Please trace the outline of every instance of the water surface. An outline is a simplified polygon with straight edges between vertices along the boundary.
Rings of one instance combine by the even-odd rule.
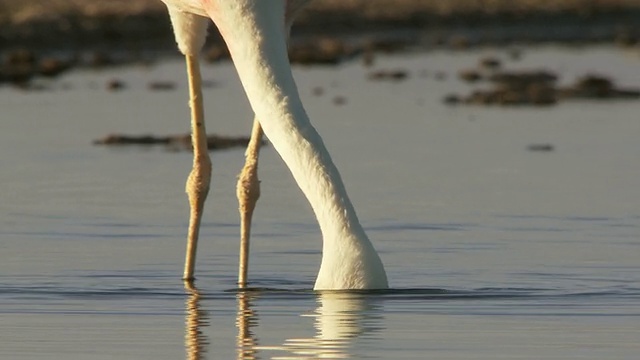
[[[48,85],[53,91],[29,93],[5,87],[0,90],[0,164],[0,357],[4,359],[175,359],[180,358],[237,359],[283,359],[350,358],[365,359],[635,359],[640,351],[640,191],[639,102],[566,102],[550,108],[512,108],[446,107],[440,100],[447,92],[469,90],[453,77],[458,68],[474,65],[479,56],[501,51],[485,49],[462,53],[436,52],[377,58],[376,68],[406,68],[412,76],[400,84],[368,82],[366,69],[356,62],[336,67],[297,68],[295,74],[308,111],[338,165],[358,213],[383,260],[393,289],[387,292],[315,293],[311,290],[320,261],[320,235],[312,213],[274,149],[265,147],[261,159],[262,196],[255,214],[249,291],[235,292],[238,228],[235,179],[243,160],[243,149],[213,153],[213,180],[199,246],[196,289],[185,289],[180,280],[188,211],[184,183],[191,164],[191,154],[162,149],[93,147],[90,141],[111,132],[164,134],[188,132],[186,85],[181,59],[167,60],[150,67],[132,67],[93,72],[76,72]],[[525,50],[524,58],[510,68],[542,66],[561,72],[564,83],[589,70],[610,73],[621,85],[640,86],[638,55],[606,47],[567,50],[550,47]],[[231,135],[249,134],[252,115],[230,63],[205,67],[205,77],[215,85],[205,90],[208,131]],[[149,92],[146,82],[159,79],[179,82],[177,91]],[[115,94],[103,87],[110,78],[125,79],[129,88]],[[526,147],[537,142],[554,144],[553,152],[530,152]],[[439,70],[451,74],[444,82],[427,75]],[[342,95],[347,103],[337,107],[332,101]],[[318,85],[325,90],[322,96],[312,95]]]

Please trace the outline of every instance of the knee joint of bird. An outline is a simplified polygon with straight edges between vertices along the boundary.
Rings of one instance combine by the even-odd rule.
[[[209,189],[209,179],[198,176],[196,176],[192,173],[187,180],[186,187],[186,191],[190,197],[194,197],[196,199],[203,198],[207,196]]]
[[[248,172],[243,170],[238,179],[237,185],[236,194],[241,206],[248,203],[254,203],[260,198],[260,182],[255,172]]]
[[[186,185],[186,191],[190,197],[193,196],[196,198],[205,197],[207,196],[209,190],[211,175],[211,165],[210,161],[196,161],[192,170],[188,177]]]

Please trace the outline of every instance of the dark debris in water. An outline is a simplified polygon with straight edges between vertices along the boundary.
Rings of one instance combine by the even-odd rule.
[[[143,146],[163,145],[172,150],[192,150],[191,137],[189,134],[172,135],[166,136],[142,135],[134,135],[110,134],[102,138],[97,139],[93,141],[93,145],[120,146],[132,145]],[[246,147],[249,141],[249,137],[234,137],[215,135],[209,135],[207,138],[208,150],[219,150],[237,147]],[[266,144],[264,141],[262,145]]]
[[[0,62],[0,84],[5,83],[9,83],[22,88],[26,88],[31,80],[38,77],[49,78],[53,78],[69,70],[73,65],[72,60],[49,56],[42,56],[30,50],[22,48],[11,51],[5,53]]]
[[[396,70],[378,70],[370,72],[368,76],[369,80],[380,81],[402,81],[408,78],[409,74],[407,70],[401,69]]]
[[[101,51],[57,51],[35,50],[25,47],[13,48],[15,49],[0,50],[0,85],[8,84],[24,90],[42,90],[40,85],[33,82],[42,79],[55,79],[71,70],[85,68],[97,70],[109,67],[138,63],[149,63],[137,53],[122,53],[118,54]],[[122,80],[112,79],[106,85],[107,90],[122,90],[124,86]]]
[[[580,77],[572,84],[568,86],[557,86],[559,75],[549,69],[531,69],[515,71],[505,70],[499,70],[499,60],[495,58],[485,58],[480,60],[478,68],[463,69],[458,72],[458,77],[468,83],[486,83],[490,86],[481,89],[477,89],[466,95],[450,94],[444,96],[443,102],[448,105],[466,104],[471,105],[529,106],[547,106],[554,105],[561,101],[578,99],[585,100],[617,100],[640,99],[640,88],[619,88],[610,77],[597,73],[587,73]]]
[[[555,147],[553,144],[545,143],[540,143],[536,144],[531,144],[527,146],[527,150],[533,152],[551,152],[555,151]]]

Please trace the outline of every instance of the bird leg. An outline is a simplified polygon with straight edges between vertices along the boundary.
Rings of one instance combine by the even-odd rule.
[[[257,201],[260,195],[260,182],[258,178],[258,159],[263,133],[262,129],[257,119],[255,119],[253,125],[250,141],[245,154],[246,158],[245,164],[239,175],[237,184],[236,193],[238,199],[241,222],[241,236],[239,265],[238,284],[240,288],[245,288],[248,269],[250,237],[251,222],[254,209]]]
[[[257,117],[253,123],[251,137],[245,155],[246,159],[245,164],[239,175],[236,190],[236,194],[238,199],[241,222],[241,236],[239,258],[238,286],[245,289],[247,282],[247,276],[249,263],[250,237],[252,217],[255,206],[260,196],[260,183],[257,172],[260,147],[262,143],[263,131]],[[307,0],[302,0],[297,3],[287,3],[288,9],[287,18],[292,19],[297,12],[303,7]],[[286,20],[286,31],[289,35],[291,24],[291,20]]]
[[[186,191],[188,195],[190,206],[190,217],[183,279],[189,281],[194,280],[195,261],[199,231],[205,200],[208,194],[211,175],[211,163],[208,152],[204,119],[204,115],[201,86],[201,79],[199,65],[196,55],[186,55],[186,59],[189,82],[189,92],[190,100],[193,153],[193,167],[186,183]]]

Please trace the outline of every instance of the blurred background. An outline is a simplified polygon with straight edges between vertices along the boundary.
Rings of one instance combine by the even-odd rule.
[[[624,46],[635,46],[640,32],[640,0],[448,0],[316,0],[304,11],[296,22],[293,34],[292,61],[306,63],[335,63],[359,54],[380,51],[388,52],[415,47],[428,48],[442,47],[459,49],[481,45],[495,46],[546,42],[579,43],[614,43]],[[177,56],[165,6],[160,0],[48,0],[0,0],[0,51],[3,66],[0,70],[0,81],[23,83],[34,75],[53,76],[75,66],[94,66],[154,59],[160,52]],[[225,57],[226,53],[213,26],[205,55],[210,62]]]

